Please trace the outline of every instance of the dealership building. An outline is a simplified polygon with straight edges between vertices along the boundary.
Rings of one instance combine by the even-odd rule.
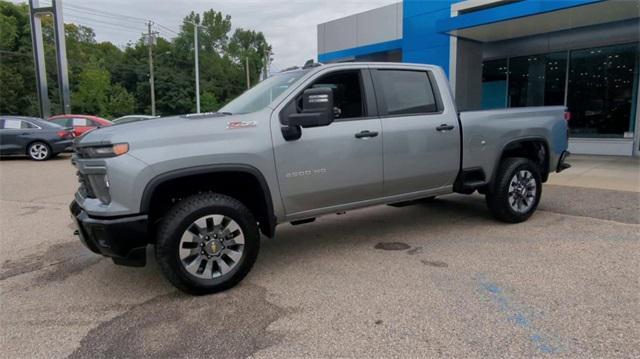
[[[324,63],[354,61],[385,61],[435,64],[444,68],[447,73],[460,110],[473,110],[536,106],[565,105],[571,110],[570,129],[570,150],[577,154],[640,155],[640,110],[638,93],[640,66],[640,0],[407,0],[401,2],[318,25],[318,60]]]

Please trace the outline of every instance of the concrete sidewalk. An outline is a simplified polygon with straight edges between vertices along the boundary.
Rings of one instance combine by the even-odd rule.
[[[603,156],[583,155],[573,155],[566,161],[573,166],[559,174],[555,173],[550,176],[548,184],[604,189],[626,191],[640,192],[640,158],[636,157]]]

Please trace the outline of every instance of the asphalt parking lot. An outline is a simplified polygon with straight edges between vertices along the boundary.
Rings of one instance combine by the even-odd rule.
[[[510,226],[492,220],[481,196],[445,196],[431,203],[398,208],[383,206],[321,218],[314,223],[300,226],[281,225],[275,240],[264,239],[260,256],[251,274],[237,287],[221,294],[194,298],[176,291],[161,277],[154,260],[145,268],[123,268],[84,249],[73,233],[68,207],[77,183],[68,156],[42,163],[21,159],[0,159],[0,284],[2,357],[216,357],[221,358],[244,357],[500,357],[547,356],[570,357],[640,357],[640,193],[564,186],[545,185],[540,210],[526,223]]]

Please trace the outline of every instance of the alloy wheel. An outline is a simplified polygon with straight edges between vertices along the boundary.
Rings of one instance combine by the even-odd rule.
[[[508,197],[510,207],[515,211],[519,213],[526,213],[532,208],[536,200],[536,195],[537,185],[533,174],[527,170],[519,170],[512,178],[509,184]]]
[[[244,234],[238,223],[229,217],[222,215],[207,215],[196,220],[186,229],[181,238],[179,245],[179,257],[182,265],[187,272],[199,278],[207,279],[218,278],[230,272],[240,262],[244,249]]]

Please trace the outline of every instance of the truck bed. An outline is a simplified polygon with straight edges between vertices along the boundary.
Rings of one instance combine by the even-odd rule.
[[[550,172],[554,169],[566,143],[567,125],[566,121],[557,121],[563,119],[566,108],[562,106],[552,106],[548,107],[531,107],[491,110],[460,112],[460,117],[462,132],[462,169],[482,168],[486,176],[486,181],[490,180],[504,148],[515,141],[526,139],[539,139],[546,142],[548,147]]]

